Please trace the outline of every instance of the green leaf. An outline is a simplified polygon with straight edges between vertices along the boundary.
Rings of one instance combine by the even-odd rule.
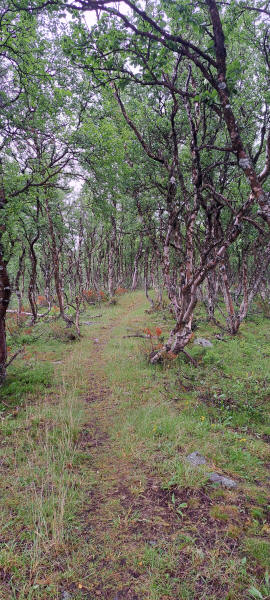
[[[261,593],[258,589],[253,586],[252,586],[248,589],[248,593],[255,598],[262,600],[263,600],[263,597]]]

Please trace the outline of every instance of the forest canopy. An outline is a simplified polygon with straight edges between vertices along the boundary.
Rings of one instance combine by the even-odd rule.
[[[40,318],[39,305],[43,303],[49,315],[54,304],[67,325],[79,324],[80,308],[84,302],[103,297],[112,300],[117,289],[143,286],[152,305],[161,305],[165,294],[175,321],[168,339],[151,356],[152,363],[160,362],[166,352],[183,353],[191,338],[194,312],[198,299],[205,302],[210,320],[218,322],[215,312],[222,293],[227,331],[235,336],[252,302],[260,295],[262,302],[269,302],[270,222],[270,4],[263,0],[200,1],[172,0],[119,1],[105,0],[46,1],[2,0],[0,12],[1,57],[0,76],[0,158],[1,169],[0,206],[1,232],[0,265],[0,379],[4,380],[7,366],[6,321],[12,294],[17,296],[17,319],[23,313],[23,296],[27,296],[32,324]],[[149,295],[149,288],[156,291],[156,299]]]

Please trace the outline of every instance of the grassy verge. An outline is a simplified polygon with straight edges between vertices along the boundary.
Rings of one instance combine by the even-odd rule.
[[[203,312],[198,311],[196,337],[205,337],[213,343],[213,347],[204,349],[191,344],[189,350],[199,364],[196,369],[182,358],[169,357],[163,366],[154,368],[147,363],[146,356],[152,345],[159,341],[154,337],[156,329],[166,335],[170,324],[165,313],[147,315],[141,307],[126,314],[106,349],[107,373],[116,401],[121,404],[119,420],[114,429],[115,439],[121,440],[122,452],[132,460],[143,459],[153,473],[158,474],[162,487],[167,493],[168,504],[175,512],[180,534],[179,545],[171,542],[165,549],[163,541],[154,548],[145,544],[145,565],[151,564],[150,598],[154,600],[165,598],[227,598],[268,597],[267,570],[270,561],[269,526],[269,406],[270,386],[269,363],[269,321],[253,317],[243,325],[236,339],[225,336],[223,341],[215,339],[218,329],[206,323]],[[228,490],[207,483],[207,474],[211,470],[234,478],[238,484],[238,489]],[[208,466],[194,469],[184,459],[192,451],[198,451],[206,457]],[[144,344],[137,339],[122,337],[133,330],[148,328],[153,334],[153,338]],[[173,559],[174,566],[169,569],[163,566]]]
[[[236,339],[225,336],[223,341],[216,339],[217,329],[206,322],[203,310],[198,310],[196,337],[207,337],[214,345],[206,350],[190,343],[189,352],[199,361],[196,369],[182,357],[168,357],[162,366],[151,367],[146,359],[150,350],[170,328],[170,319],[166,312],[147,314],[143,293],[125,295],[116,306],[89,310],[83,318],[91,320],[91,315],[102,312],[103,316],[93,325],[84,327],[81,341],[65,342],[53,326],[42,324],[29,333],[22,331],[26,351],[10,366],[8,379],[0,394],[2,405],[0,465],[2,469],[0,571],[0,598],[11,600],[66,600],[97,599],[167,600],[268,599],[270,592],[267,571],[269,564],[269,425],[267,420],[270,393],[268,320],[253,316],[242,327]],[[208,483],[208,470],[225,474],[237,481],[238,487],[230,491]],[[188,454],[196,450],[205,456],[208,464],[194,469],[184,460]],[[154,334],[148,341],[126,336],[148,329]]]
[[[64,342],[58,330],[62,327],[43,323],[30,330],[23,327],[10,338],[11,351],[23,342],[26,346],[23,352],[8,369],[7,381],[0,391],[1,418],[1,454],[0,463],[2,484],[1,499],[0,598],[18,600],[60,598],[61,582],[72,580],[76,577],[70,568],[70,558],[78,542],[76,534],[76,517],[82,501],[82,493],[79,484],[81,457],[78,448],[78,438],[85,419],[83,397],[88,388],[87,363],[89,340],[70,343]]]

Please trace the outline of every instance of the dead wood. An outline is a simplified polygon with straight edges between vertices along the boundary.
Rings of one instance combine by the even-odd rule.
[[[10,359],[5,365],[5,368],[7,368],[15,359],[23,350],[24,352],[24,347],[21,347]]]

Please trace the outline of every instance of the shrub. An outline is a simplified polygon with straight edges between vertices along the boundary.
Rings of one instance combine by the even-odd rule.
[[[98,291],[90,289],[91,290],[83,290],[83,296],[87,303],[92,304],[96,302],[106,301],[108,298],[107,294],[103,291]]]
[[[65,343],[78,340],[79,338],[78,334],[74,326],[70,327],[68,327],[64,326],[64,324],[57,322],[53,322],[55,323],[51,324],[49,334],[49,338],[51,338]]]
[[[122,295],[128,292],[128,290],[127,289],[122,287],[118,287],[115,291],[115,295],[121,296]]]
[[[48,302],[45,296],[41,295],[40,294],[37,298],[37,302],[38,306],[42,307],[46,307],[48,306]]]

